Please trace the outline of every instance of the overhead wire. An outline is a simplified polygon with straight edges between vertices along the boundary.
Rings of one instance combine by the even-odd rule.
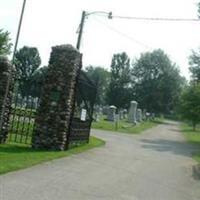
[[[153,48],[146,44],[138,40],[127,34],[122,32],[115,28],[103,22],[95,17],[93,17],[94,20],[101,24],[108,29],[118,34],[119,35],[120,35],[125,38],[135,43],[136,43],[141,46],[145,47],[147,49],[152,50]]]
[[[200,22],[200,19],[196,18],[170,18],[154,17],[140,17],[128,16],[112,15],[113,20],[114,18],[119,19],[124,19],[135,20],[150,21],[164,21],[179,22]],[[100,13],[98,14],[94,14],[97,15],[107,17],[109,17],[105,14],[100,14]]]

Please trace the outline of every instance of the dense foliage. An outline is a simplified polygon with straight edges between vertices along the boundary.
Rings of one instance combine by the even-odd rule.
[[[142,53],[140,57],[134,64],[133,71],[134,80],[135,82],[134,86],[136,98],[142,108],[144,108],[151,112],[160,113],[164,113],[168,114],[173,111],[175,107],[183,85],[184,85],[184,79],[180,75],[178,67],[173,63],[171,62],[169,58],[162,50],[159,49],[152,52]]]
[[[189,61],[190,67],[189,69],[191,73],[191,77],[194,82],[200,82],[200,49],[197,51],[192,51],[192,55],[189,57]]]
[[[22,96],[28,95],[32,93],[32,89],[34,78],[34,76],[41,63],[41,61],[39,53],[37,49],[38,48],[24,46],[24,47],[20,49],[16,52],[15,59],[14,61],[17,73],[17,77],[19,81],[19,87],[22,94]]]
[[[110,79],[110,72],[109,72],[105,69],[101,67],[87,66],[89,67],[86,67],[85,71],[87,75],[97,86],[97,91],[96,104],[101,105],[105,105],[106,103],[106,90],[108,87]]]
[[[9,36],[9,32],[7,31],[2,30],[4,29],[0,29],[0,55],[7,55],[11,53],[12,42],[11,44],[10,40],[11,40]]]
[[[111,78],[109,86],[107,92],[107,103],[110,105],[114,105],[118,108],[126,108],[130,105],[129,104],[132,99],[131,77],[131,72],[130,59],[127,54],[124,51],[123,53],[115,54],[113,56],[111,66]]]
[[[181,96],[181,108],[180,110],[183,118],[188,120],[192,122],[193,128],[195,131],[196,126],[200,121],[200,84],[192,84],[187,88],[186,88]]]

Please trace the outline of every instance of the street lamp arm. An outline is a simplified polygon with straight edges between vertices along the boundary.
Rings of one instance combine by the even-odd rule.
[[[112,19],[112,12],[99,11],[89,12],[83,11],[82,13],[81,22],[79,26],[78,35],[77,43],[76,47],[79,51],[80,49],[81,40],[82,36],[83,30],[85,19],[87,16],[95,14],[106,14],[108,15],[108,19]]]
[[[95,11],[91,12],[86,12],[86,16],[92,15],[95,14],[104,14],[108,15],[108,18],[111,19],[112,17],[112,12],[98,11]]]

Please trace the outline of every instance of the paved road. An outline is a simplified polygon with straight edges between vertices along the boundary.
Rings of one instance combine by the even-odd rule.
[[[93,131],[93,134],[108,141],[105,147],[98,148],[67,158],[56,160],[27,169],[5,175],[0,177],[0,200],[200,200],[200,178],[196,175],[196,170],[197,163],[191,158],[191,154],[197,151],[197,147],[187,144],[178,130],[176,123],[167,123],[147,131],[140,135],[133,136],[125,134],[117,134],[98,131]]]

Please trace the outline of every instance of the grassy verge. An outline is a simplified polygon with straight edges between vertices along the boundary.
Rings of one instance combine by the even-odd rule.
[[[64,157],[83,152],[92,148],[101,146],[105,144],[106,143],[102,140],[94,137],[90,137],[90,141],[89,144],[82,145],[78,147],[71,149],[67,151],[37,151],[30,148],[31,147],[27,145],[15,144],[10,144],[0,145],[0,174],[6,173],[8,172],[17,170],[29,167],[43,162],[59,158]]]
[[[93,122],[92,127],[94,129],[98,129],[112,131],[120,132],[122,133],[137,134],[141,133],[143,131],[158,125],[159,124],[163,123],[162,122],[159,118],[159,120],[149,121],[147,121],[140,123],[136,125],[134,125],[125,121],[119,121],[117,126],[116,128],[116,124],[114,122],[110,122],[102,119],[98,122]]]
[[[193,131],[193,130],[192,126],[190,126],[187,124],[182,124],[181,127],[182,132],[185,137],[187,141],[191,143],[199,146],[200,149],[200,128],[198,127],[196,131]],[[198,153],[194,155],[194,159],[198,161],[199,163],[200,161],[200,150],[199,153]]]

